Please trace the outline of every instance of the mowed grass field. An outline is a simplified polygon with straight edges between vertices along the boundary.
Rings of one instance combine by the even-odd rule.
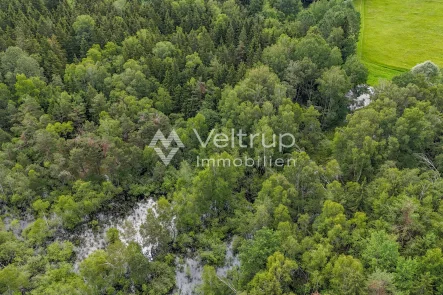
[[[377,83],[381,77],[389,79],[398,74],[408,70],[417,64],[429,60],[443,68],[443,0],[354,0],[354,4],[357,10],[360,11],[362,20],[360,38],[358,45],[358,53],[361,59],[367,66],[369,70],[368,84],[373,85]]]

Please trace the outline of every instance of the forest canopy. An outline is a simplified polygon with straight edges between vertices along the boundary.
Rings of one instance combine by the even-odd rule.
[[[360,29],[360,17],[350,1],[250,0],[119,0],[115,1],[55,0],[0,0],[0,294],[181,294],[176,282],[176,273],[185,258],[196,258],[203,268],[201,281],[194,290],[196,294],[223,295],[233,294],[266,295],[320,294],[324,295],[381,294],[443,294],[443,254],[443,144],[443,78],[440,68],[428,61],[374,88],[369,106],[359,107],[357,97],[364,93],[368,72],[355,53]],[[107,228],[101,222],[103,214],[121,217],[146,198],[154,201],[139,230],[143,242],[127,241],[132,228],[123,231],[113,227],[107,230],[103,245],[84,259],[77,256],[82,232],[87,228],[97,232]],[[207,139],[211,131],[228,132],[233,129],[250,134],[293,134],[297,145],[289,148],[202,147],[193,130]],[[196,167],[195,157],[228,158],[265,155],[293,159],[293,164],[280,167]],[[149,143],[159,129],[168,134],[175,129],[184,146],[166,166]],[[217,270],[225,264],[230,250],[239,263],[222,275]],[[150,255],[143,251],[149,245]]]

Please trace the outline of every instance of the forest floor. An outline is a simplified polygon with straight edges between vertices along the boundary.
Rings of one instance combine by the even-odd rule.
[[[360,39],[358,43],[358,54],[369,70],[368,84],[373,85],[378,83],[379,79],[390,79],[394,76],[411,68],[419,63],[429,60],[443,67],[443,0],[354,0],[355,7],[361,14],[361,26]]]

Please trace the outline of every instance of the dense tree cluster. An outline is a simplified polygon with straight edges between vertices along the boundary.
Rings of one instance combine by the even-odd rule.
[[[195,255],[204,263],[203,282],[195,291],[201,294],[288,294],[441,294],[443,290],[443,197],[443,151],[441,142],[443,115],[443,80],[440,68],[428,61],[376,88],[370,105],[351,113],[352,96],[367,79],[367,71],[355,55],[359,29],[359,16],[349,1],[249,0],[241,1],[165,0],[37,1],[1,0],[0,13],[0,294],[169,294],[174,292],[177,257]],[[85,226],[99,227],[97,216],[102,212],[121,213],[138,201],[152,196],[157,202],[140,229],[144,244],[123,243],[119,237],[127,233],[109,229],[105,245],[75,266],[77,241],[65,237]],[[205,139],[211,131],[228,133],[232,129],[269,135],[292,133],[298,146],[286,149],[236,146],[202,148],[194,133],[194,128]],[[242,156],[293,158],[293,164],[282,167],[195,167],[195,157],[231,158]],[[185,145],[169,166],[163,165],[149,143],[159,128],[167,135],[174,128]],[[231,242],[241,264],[221,279],[214,269],[224,264],[227,244]],[[145,245],[152,245],[152,257],[146,257],[141,251]]]

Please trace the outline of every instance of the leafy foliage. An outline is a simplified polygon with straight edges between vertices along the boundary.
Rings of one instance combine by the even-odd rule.
[[[367,71],[357,58],[355,45],[359,32],[359,16],[350,1],[294,1],[290,0],[212,1],[24,1],[0,1],[0,215],[0,294],[170,294],[176,291],[174,271],[181,257],[197,254],[204,266],[203,283],[195,290],[203,294],[382,294],[442,294],[442,275],[443,154],[441,140],[443,80],[440,68],[428,61],[375,89],[370,105],[351,112],[352,95],[367,78]],[[100,213],[122,214],[139,200],[150,197],[155,201],[137,234],[129,223],[122,232],[115,228],[108,230],[105,245],[80,262],[76,256],[77,239],[67,239],[87,227],[99,228]],[[195,128],[203,139],[214,133],[240,129],[247,134],[293,134],[297,147],[263,147],[257,137],[244,145],[219,147],[210,142],[203,148],[193,132]],[[168,135],[174,128],[185,146],[166,167],[148,144],[159,129]],[[283,167],[245,166],[197,166],[194,159],[212,157],[214,161],[265,155],[292,161]],[[222,278],[215,269],[225,264],[228,242],[241,263]],[[124,243],[120,237],[140,234],[142,241]],[[151,250],[149,258],[141,249],[149,245]]]

